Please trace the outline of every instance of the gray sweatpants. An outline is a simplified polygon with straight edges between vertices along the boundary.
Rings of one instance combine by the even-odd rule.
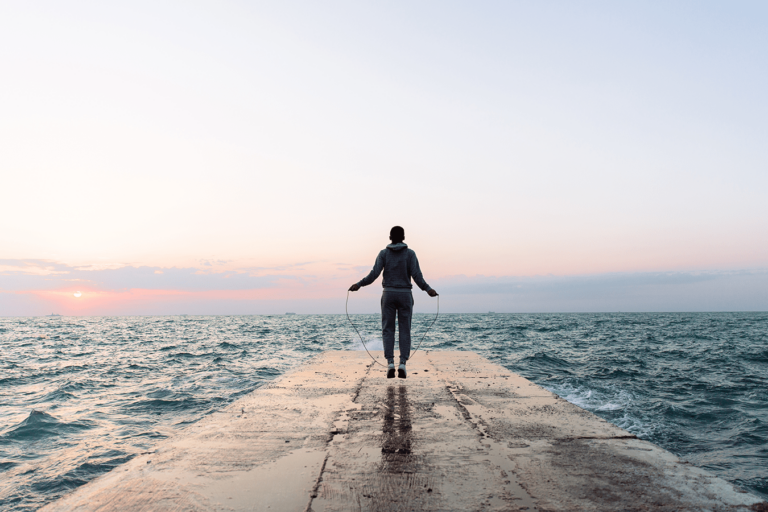
[[[381,300],[382,322],[382,335],[385,357],[388,360],[394,359],[395,323],[396,315],[399,332],[400,363],[405,363],[408,359],[410,355],[411,341],[411,325],[413,306],[414,302],[412,293],[408,292],[390,292],[384,291]]]

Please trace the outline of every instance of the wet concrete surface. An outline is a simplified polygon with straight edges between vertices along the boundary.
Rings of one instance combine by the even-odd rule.
[[[325,352],[307,364],[196,423],[176,437],[159,444],[150,454],[139,456],[42,509],[47,512],[80,511],[467,511],[479,510],[576,511],[766,510],[768,506],[756,497],[571,404],[523,378],[471,352],[420,352],[409,364],[409,379],[387,379],[382,367],[373,365],[366,352]]]

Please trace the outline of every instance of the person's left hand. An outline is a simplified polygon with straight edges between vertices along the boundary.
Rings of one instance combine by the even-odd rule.
[[[430,297],[434,297],[438,295],[438,294],[434,289],[430,289],[428,292],[428,294]]]
[[[356,283],[349,288],[349,291],[355,292],[359,290],[360,289],[360,285]]]

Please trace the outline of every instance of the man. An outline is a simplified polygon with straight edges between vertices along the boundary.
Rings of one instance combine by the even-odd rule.
[[[410,335],[413,304],[411,277],[417,285],[431,297],[438,296],[437,292],[428,285],[423,278],[415,252],[407,247],[403,242],[405,238],[404,229],[398,225],[390,230],[390,239],[392,243],[380,252],[370,273],[348,289],[353,292],[374,282],[383,271],[383,292],[381,300],[382,320],[382,334],[385,356],[388,361],[387,378],[395,378],[394,353],[395,316],[397,316],[399,335],[400,361],[398,372],[398,378],[406,378],[406,362],[410,355],[411,340]]]

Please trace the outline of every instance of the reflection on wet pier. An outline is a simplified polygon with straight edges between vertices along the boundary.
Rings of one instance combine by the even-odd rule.
[[[389,472],[401,472],[402,466],[408,462],[411,452],[412,430],[411,419],[406,386],[402,385],[397,387],[397,393],[392,385],[387,388],[383,426],[382,449],[382,470]]]

